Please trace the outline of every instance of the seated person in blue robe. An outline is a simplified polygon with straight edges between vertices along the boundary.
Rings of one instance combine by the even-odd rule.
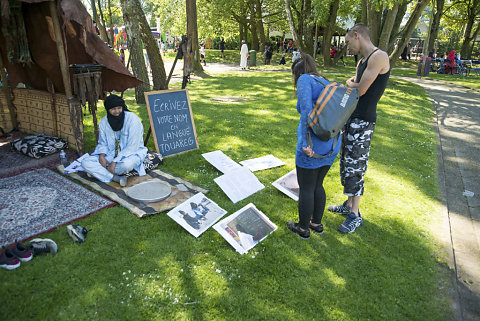
[[[108,183],[114,181],[118,183],[122,186],[126,186],[127,182],[126,174],[134,169],[138,172],[139,176],[145,175],[145,170],[143,161],[147,154],[147,149],[144,145],[143,140],[143,126],[139,117],[133,113],[129,111],[123,99],[116,95],[112,94],[105,99],[104,104],[108,114],[99,122],[99,139],[95,151],[89,156],[82,160],[82,166],[87,173],[95,177],[102,182]]]

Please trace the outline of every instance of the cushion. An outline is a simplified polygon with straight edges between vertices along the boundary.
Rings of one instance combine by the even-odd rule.
[[[163,164],[163,156],[159,153],[154,152],[149,150],[143,162],[145,170],[147,173],[152,170],[156,168],[158,165]],[[135,170],[133,170],[128,173],[124,176],[130,177],[133,176],[138,176],[138,172]]]
[[[35,134],[37,135],[25,136],[25,137],[13,140],[10,142],[13,149],[28,156],[39,159],[40,158],[57,152],[60,150],[67,148],[67,143],[66,139],[48,135],[44,134]]]

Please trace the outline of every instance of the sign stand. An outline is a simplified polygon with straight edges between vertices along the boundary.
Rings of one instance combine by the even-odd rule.
[[[198,148],[198,142],[194,122],[187,90],[185,89],[179,89],[175,90],[167,90],[147,92],[145,94],[146,101],[150,122],[150,128],[153,135],[156,151],[166,157],[185,152]]]

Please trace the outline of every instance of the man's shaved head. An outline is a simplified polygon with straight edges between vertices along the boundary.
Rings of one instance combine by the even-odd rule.
[[[356,32],[366,39],[370,39],[370,32],[369,28],[365,25],[361,23],[357,23],[347,32],[347,36],[352,37],[353,37],[355,32]]]

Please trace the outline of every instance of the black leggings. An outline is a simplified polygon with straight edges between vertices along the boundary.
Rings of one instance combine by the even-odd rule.
[[[324,210],[326,202],[326,194],[323,186],[323,182],[326,175],[330,168],[330,166],[325,166],[315,169],[308,169],[297,167],[296,166],[297,178],[299,186],[299,200],[298,204],[299,218],[299,224],[301,228],[308,229],[310,220],[315,224],[320,224],[322,220]]]

